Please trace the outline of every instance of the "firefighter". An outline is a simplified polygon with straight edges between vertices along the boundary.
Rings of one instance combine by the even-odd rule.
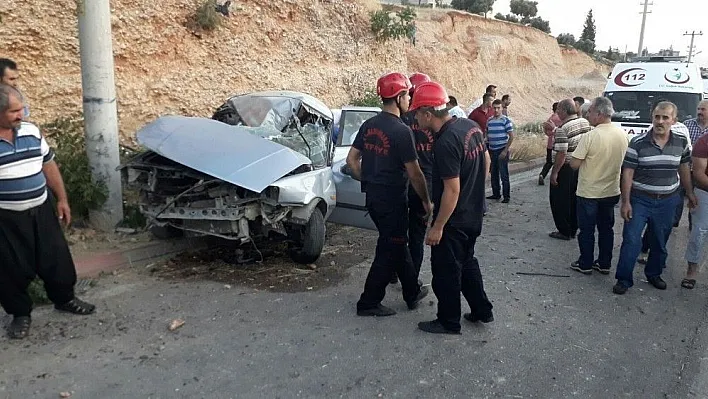
[[[424,255],[424,243],[427,221],[425,218],[426,214],[421,197],[417,194],[412,186],[409,186],[408,193],[408,216],[409,220],[408,239],[408,245],[416,272],[417,279],[420,271]],[[426,179],[426,186],[430,193],[431,187],[432,161],[432,152],[433,138],[431,132],[419,129],[413,112],[406,112],[401,118],[405,124],[409,126],[412,130],[419,164]],[[430,81],[429,75],[421,73],[413,73],[409,78],[412,86],[409,92],[411,97],[414,97],[415,89],[418,85]],[[397,277],[394,273],[390,283],[394,284],[398,281]],[[419,279],[419,284],[422,284]]]
[[[426,213],[431,213],[432,209],[424,175],[418,163],[411,131],[399,117],[408,110],[410,101],[409,92],[411,84],[408,78],[400,73],[389,73],[380,77],[377,83],[377,92],[383,103],[383,112],[363,123],[353,143],[347,158],[347,164],[353,177],[361,182],[362,192],[366,193],[366,208],[379,233],[374,259],[367,277],[363,292],[357,304],[357,314],[361,316],[393,316],[395,311],[381,304],[388,284],[395,270],[401,281],[403,297],[410,310],[415,309],[423,298],[428,294],[428,289],[419,285],[409,249],[407,245],[408,217],[407,190],[409,182],[421,199]]]
[[[417,86],[411,109],[416,112],[416,119],[420,127],[434,132],[432,193],[435,209],[432,225],[426,236],[426,244],[431,245],[432,288],[438,299],[438,311],[436,320],[418,323],[421,330],[432,333],[460,334],[460,323],[461,309],[460,292],[462,292],[472,311],[464,316],[469,322],[493,322],[492,305],[485,294],[479,264],[474,252],[476,241],[481,233],[485,190],[485,178],[489,168],[489,162],[482,132],[478,124],[466,118],[453,118],[447,111],[448,95],[440,83],[430,82]]]

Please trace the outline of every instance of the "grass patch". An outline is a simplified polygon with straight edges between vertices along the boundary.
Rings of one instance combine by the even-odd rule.
[[[50,302],[45,289],[42,281],[37,278],[32,282],[28,288],[28,292],[31,299],[34,305],[40,305],[49,304]]]
[[[510,159],[513,162],[522,162],[529,161],[546,156],[547,137],[542,134],[537,134],[520,132],[515,135],[511,148]]]

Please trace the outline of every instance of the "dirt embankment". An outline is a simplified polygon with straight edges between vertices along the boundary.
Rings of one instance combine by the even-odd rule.
[[[243,0],[232,5],[232,16],[214,33],[196,34],[185,27],[186,20],[199,4],[199,0],[112,0],[115,65],[121,133],[127,139],[143,124],[160,115],[171,113],[207,116],[229,95],[240,92],[265,89],[289,89],[307,92],[319,97],[332,107],[340,106],[373,84],[381,73],[392,70],[426,72],[443,83],[465,106],[475,100],[489,83],[498,83],[500,94],[509,93],[513,96],[512,115],[521,123],[544,117],[552,101],[572,95],[596,96],[604,84],[605,67],[572,50],[562,50],[552,37],[534,29],[451,11],[423,11],[419,14],[417,47],[407,42],[377,43],[369,33],[368,11],[379,7],[374,0]],[[34,122],[43,122],[81,109],[81,81],[75,0],[9,0],[9,4],[0,11],[0,57],[9,57],[18,61],[22,70],[21,86],[29,98]]]

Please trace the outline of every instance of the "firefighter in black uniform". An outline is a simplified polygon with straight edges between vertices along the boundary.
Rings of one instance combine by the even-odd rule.
[[[460,292],[464,295],[472,311],[464,316],[469,322],[493,322],[492,305],[485,294],[479,264],[475,256],[475,245],[482,228],[485,187],[485,178],[489,168],[489,163],[482,133],[478,124],[466,118],[452,118],[447,111],[448,98],[445,89],[437,82],[422,83],[416,90],[411,109],[415,111],[420,128],[435,132],[435,143],[433,149],[433,201],[435,205],[434,220],[426,238],[426,244],[431,245],[432,288],[438,299],[437,320],[419,323],[419,328],[425,332],[459,334],[461,313]]]
[[[426,212],[423,206],[423,202],[412,186],[409,186],[408,193],[408,215],[409,221],[408,240],[408,244],[414,266],[415,266],[417,279],[419,275],[424,255],[424,242],[427,225]],[[409,126],[413,133],[418,160],[420,166],[426,179],[426,185],[430,193],[431,189],[432,165],[432,155],[433,137],[431,131],[419,129],[414,112],[406,112],[401,118],[405,124]],[[416,87],[423,83],[430,81],[429,75],[421,73],[415,73],[409,76],[412,86],[410,93],[411,97],[414,98]],[[391,280],[392,285],[397,282],[397,277],[395,273]]]
[[[363,123],[353,143],[347,158],[347,164],[354,178],[361,181],[362,191],[366,193],[366,208],[379,233],[375,256],[366,280],[363,292],[357,304],[357,314],[361,316],[389,316],[396,313],[393,309],[383,306],[381,302],[385,295],[386,288],[395,270],[401,281],[403,297],[409,309],[415,309],[423,298],[428,294],[428,289],[419,285],[407,243],[408,220],[407,189],[409,182],[422,199],[426,213],[430,213],[432,209],[424,176],[418,163],[411,130],[401,121],[400,116],[408,110],[410,99],[409,95],[410,81],[404,74],[391,73],[383,76],[377,81],[377,92],[383,102],[383,112]]]

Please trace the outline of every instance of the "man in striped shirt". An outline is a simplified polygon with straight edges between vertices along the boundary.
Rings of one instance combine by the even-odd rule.
[[[633,269],[641,248],[641,235],[646,225],[651,226],[650,248],[648,260],[644,271],[649,283],[658,289],[666,289],[666,284],[661,277],[662,267],[667,257],[666,243],[672,228],[674,211],[681,198],[678,192],[679,186],[683,186],[691,209],[698,204],[692,187],[689,167],[690,157],[689,139],[672,131],[672,126],[677,120],[677,107],[672,102],[660,102],[653,111],[653,127],[649,132],[634,137],[630,142],[624,159],[621,187],[622,199],[621,214],[625,222],[623,230],[623,240],[616,272],[617,283],[613,287],[614,294],[623,295],[633,284]]]
[[[551,184],[549,192],[551,210],[557,230],[549,234],[550,237],[563,240],[569,240],[575,237],[578,228],[576,204],[577,200],[576,193],[578,181],[578,172],[573,170],[570,165],[571,156],[578,144],[582,135],[590,131],[591,127],[586,119],[578,117],[578,110],[575,103],[572,99],[566,99],[558,103],[557,113],[563,122],[555,131],[554,144],[555,159],[551,174]]]
[[[692,119],[686,120],[684,124],[688,129],[690,135],[691,143],[695,144],[700,137],[708,132],[708,100],[702,100],[699,104],[697,108],[697,114],[696,118]]]
[[[94,306],[74,297],[76,274],[72,258],[59,221],[60,218],[67,226],[70,222],[71,213],[60,172],[54,160],[54,154],[37,127],[28,123],[23,123],[23,96],[12,86],[0,84],[0,304],[7,313],[13,316],[8,332],[11,338],[25,338],[30,331],[32,303],[27,288],[37,275],[42,279],[49,298],[58,310],[78,314],[89,314],[96,310]],[[48,198],[47,186],[52,190],[57,202],[56,212]]]
[[[503,203],[509,203],[510,199],[510,185],[508,168],[509,156],[509,149],[513,141],[514,136],[513,131],[513,124],[510,118],[503,114],[503,105],[501,100],[495,100],[492,105],[494,112],[494,116],[487,121],[487,133],[488,145],[491,161],[491,184],[493,194],[486,199],[497,200],[501,198],[503,192]],[[501,188],[500,185],[500,177],[501,179]]]

